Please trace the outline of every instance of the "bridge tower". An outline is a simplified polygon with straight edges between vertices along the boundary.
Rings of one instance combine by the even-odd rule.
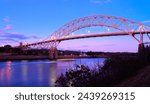
[[[145,47],[143,43],[141,43],[140,45],[139,43],[138,49],[138,53],[142,53]]]
[[[50,42],[49,46],[50,44],[49,57],[49,58],[53,60],[54,59],[58,59],[58,53],[57,46],[59,45],[60,41],[53,41],[55,42]]]
[[[57,47],[51,47],[49,51],[49,58],[52,59],[57,59],[58,57],[58,52]]]
[[[23,46],[23,44],[24,43],[20,42],[19,46],[22,50]]]

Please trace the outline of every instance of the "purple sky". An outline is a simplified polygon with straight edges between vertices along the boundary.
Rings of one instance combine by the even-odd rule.
[[[149,12],[150,8],[149,3],[150,5],[150,0],[0,0],[0,46],[7,45],[5,44],[18,45],[20,41],[24,43],[26,42],[30,43],[31,42],[39,41],[45,39],[57,29],[70,21],[80,17],[100,14],[101,15],[109,15],[126,18],[132,20],[148,25],[150,24],[150,14]],[[138,44],[137,41],[130,36],[120,36],[116,37],[112,37],[94,38],[86,39],[72,40],[61,42],[57,49],[70,50],[98,51],[127,52],[136,52]],[[99,29],[96,28],[86,28],[73,34],[87,34],[93,31],[95,32]],[[111,28],[101,28],[100,26],[100,30],[106,31]]]

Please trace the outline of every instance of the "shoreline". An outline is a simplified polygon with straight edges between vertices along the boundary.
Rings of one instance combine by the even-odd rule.
[[[46,60],[44,59],[51,60],[55,60],[59,59],[57,60],[62,59],[70,59],[85,58],[110,58],[112,56],[117,56],[115,55],[119,56],[117,55],[125,57],[129,56],[134,57],[138,56],[136,55],[138,54],[102,54],[104,55],[90,56],[72,56],[68,55],[62,56],[58,56],[58,58],[56,59],[50,59],[49,56],[39,55],[0,55],[0,62],[3,61],[12,61],[27,60]]]
[[[28,60],[46,60],[44,59],[51,60],[67,59],[65,60],[70,59],[87,58],[109,58],[105,56],[106,57],[102,56],[104,57],[100,56],[95,57],[87,56],[72,56],[74,57],[70,56],[61,56],[56,59],[50,59],[49,56],[42,56],[28,55],[27,56],[23,55],[17,55],[13,56],[0,56],[0,62],[5,61],[13,61]]]
[[[14,61],[27,60],[36,60],[45,59],[49,59],[48,56],[42,56],[28,55],[27,56],[21,55],[16,55],[14,56],[0,56],[0,61]]]

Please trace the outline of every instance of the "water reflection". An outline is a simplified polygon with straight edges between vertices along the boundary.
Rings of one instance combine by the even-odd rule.
[[[38,79],[41,83],[43,79],[43,64],[39,63],[41,64],[38,64]]]
[[[56,71],[57,63],[52,63],[50,68],[50,72],[49,85],[50,86],[54,85],[56,80]]]
[[[4,63],[5,64],[1,66],[0,64],[1,68],[0,66],[0,83],[1,83],[5,82],[6,84],[6,85],[10,83],[8,82],[11,82],[12,71],[12,67],[10,66],[12,66],[12,62],[10,61],[8,61]]]
[[[9,82],[11,79],[12,71],[11,67],[12,63],[13,62],[9,61],[6,63],[6,73],[7,81]]]
[[[90,66],[92,66],[90,65],[99,61],[102,63],[103,63],[104,59],[98,59],[92,58],[94,59],[83,59],[65,60],[61,60],[53,61],[45,60],[27,61],[26,60],[20,61],[14,61],[0,62],[0,86],[54,86],[55,82],[57,78],[61,73],[65,73],[67,69],[67,68],[71,67],[75,64],[86,64]]]
[[[22,79],[24,83],[25,82],[28,80],[27,73],[28,75],[28,70],[27,61],[24,61],[20,62],[24,64],[21,64],[21,67],[22,71],[21,69],[22,73],[21,71],[22,75]]]

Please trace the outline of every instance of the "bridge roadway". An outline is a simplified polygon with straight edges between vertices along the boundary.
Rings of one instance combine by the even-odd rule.
[[[69,36],[63,36],[59,38],[52,37],[54,38],[52,39],[43,41],[27,44],[23,45],[23,47],[25,47],[35,45],[46,43],[53,42],[63,41],[68,40],[78,39],[85,38],[99,37],[112,36],[119,36],[130,35],[129,33],[133,34],[131,35],[141,34],[150,34],[150,29],[149,31],[145,31],[139,32],[141,31],[129,32],[111,32],[105,33],[91,34],[85,34],[87,35],[83,34],[84,35],[71,36],[67,35]],[[150,35],[149,38],[150,40]]]

